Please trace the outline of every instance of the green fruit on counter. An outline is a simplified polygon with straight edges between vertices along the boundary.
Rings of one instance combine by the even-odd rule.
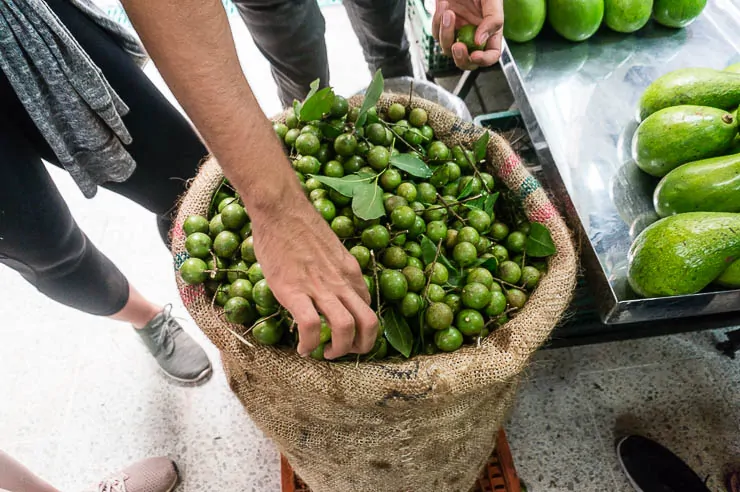
[[[547,14],[551,24],[555,31],[566,39],[571,41],[578,42],[586,40],[595,34],[600,27],[604,14],[604,0],[549,0]]]
[[[740,288],[740,258],[731,263],[729,267],[716,279],[714,283],[723,287],[734,288]]]
[[[740,63],[736,63],[736,64],[731,65],[724,69],[725,72],[737,73],[740,74]]]
[[[633,138],[632,157],[641,169],[651,175],[661,177],[682,164],[721,155],[731,147],[738,131],[737,119],[730,113],[716,108],[698,106],[677,106],[661,110],[651,115],[640,124]]]
[[[740,74],[706,68],[686,68],[673,71],[660,77],[650,84],[643,94],[640,101],[639,118],[643,120],[659,110],[674,106],[685,105],[694,105],[705,106],[732,111],[740,105]]]
[[[681,28],[686,26],[695,20],[702,12],[708,0],[655,0],[653,11],[655,21],[667,27],[677,28]]]
[[[641,232],[630,248],[628,259],[628,277],[629,283],[635,292],[644,297],[658,297],[693,294],[699,292],[716,279],[726,270],[728,262],[740,256],[740,214],[709,212],[693,212],[665,218],[651,225]]]
[[[546,4],[545,0],[504,0],[504,15],[506,20],[504,26],[504,35],[507,40],[522,43],[529,41],[535,38],[543,28],[546,17]]]
[[[668,173],[660,182],[655,190],[654,197],[655,209],[659,216],[664,217],[676,214],[691,212],[725,212],[740,213],[740,154],[697,161],[685,164]]]
[[[653,6],[653,0],[605,0],[605,22],[608,27],[616,32],[625,33],[632,33],[644,27],[651,18]]]

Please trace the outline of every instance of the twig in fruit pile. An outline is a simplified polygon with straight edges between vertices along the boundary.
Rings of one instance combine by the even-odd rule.
[[[433,272],[434,266],[437,262],[440,254],[443,241],[443,239],[440,239],[437,246],[434,259],[427,267]],[[425,300],[429,300],[427,297],[429,287],[431,283],[432,275],[430,274],[423,292],[423,296]]]
[[[444,208],[462,223],[466,223],[466,219],[464,219],[453,210],[450,206],[438,192],[437,196],[443,205]]]
[[[378,273],[378,268],[374,252],[373,250],[370,250],[370,253],[373,264],[373,272],[375,284],[377,306],[376,311],[376,315],[380,321],[381,304],[380,295],[380,286],[377,271]]]
[[[480,194],[475,195],[452,203],[452,205],[456,205],[463,204],[470,201],[476,200],[482,197],[484,195]],[[442,209],[447,207],[445,206],[438,206],[434,207],[430,207],[424,210],[426,211],[437,210]]]

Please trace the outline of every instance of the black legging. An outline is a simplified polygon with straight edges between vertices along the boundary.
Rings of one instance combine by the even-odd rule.
[[[59,302],[92,314],[107,316],[120,311],[128,300],[128,281],[117,267],[96,248],[78,226],[44,166],[41,159],[59,165],[53,153],[16,96],[7,79],[0,70],[0,261],[15,269],[41,292]],[[105,75],[108,81],[131,109],[123,119],[134,140],[128,150],[137,163],[136,171],[125,183],[107,183],[104,187],[131,199],[156,214],[160,233],[166,244],[175,202],[185,189],[185,181],[195,175],[199,163],[208,152],[183,116],[172,106],[131,59],[108,34],[66,0],[45,0]]]

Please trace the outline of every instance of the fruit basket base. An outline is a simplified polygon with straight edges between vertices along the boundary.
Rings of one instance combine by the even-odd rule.
[[[486,464],[475,486],[470,492],[522,492],[520,482],[515,468],[505,432],[501,429],[497,438],[496,448]],[[296,475],[285,457],[281,455],[281,472],[282,492],[311,492],[310,488]]]

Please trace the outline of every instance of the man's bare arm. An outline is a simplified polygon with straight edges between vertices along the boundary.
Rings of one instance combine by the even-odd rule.
[[[226,15],[220,0],[122,0],[127,12],[158,69],[218,160],[226,175],[243,198],[253,224],[256,252],[268,282],[277,298],[291,313],[298,323],[300,335],[299,353],[305,355],[318,345],[320,324],[317,309],[326,316],[332,328],[332,344],[324,353],[329,359],[350,352],[367,352],[373,345],[377,329],[377,319],[368,305],[370,299],[357,262],[345,249],[322,218],[308,202],[270,124],[262,112],[241,69]]]

